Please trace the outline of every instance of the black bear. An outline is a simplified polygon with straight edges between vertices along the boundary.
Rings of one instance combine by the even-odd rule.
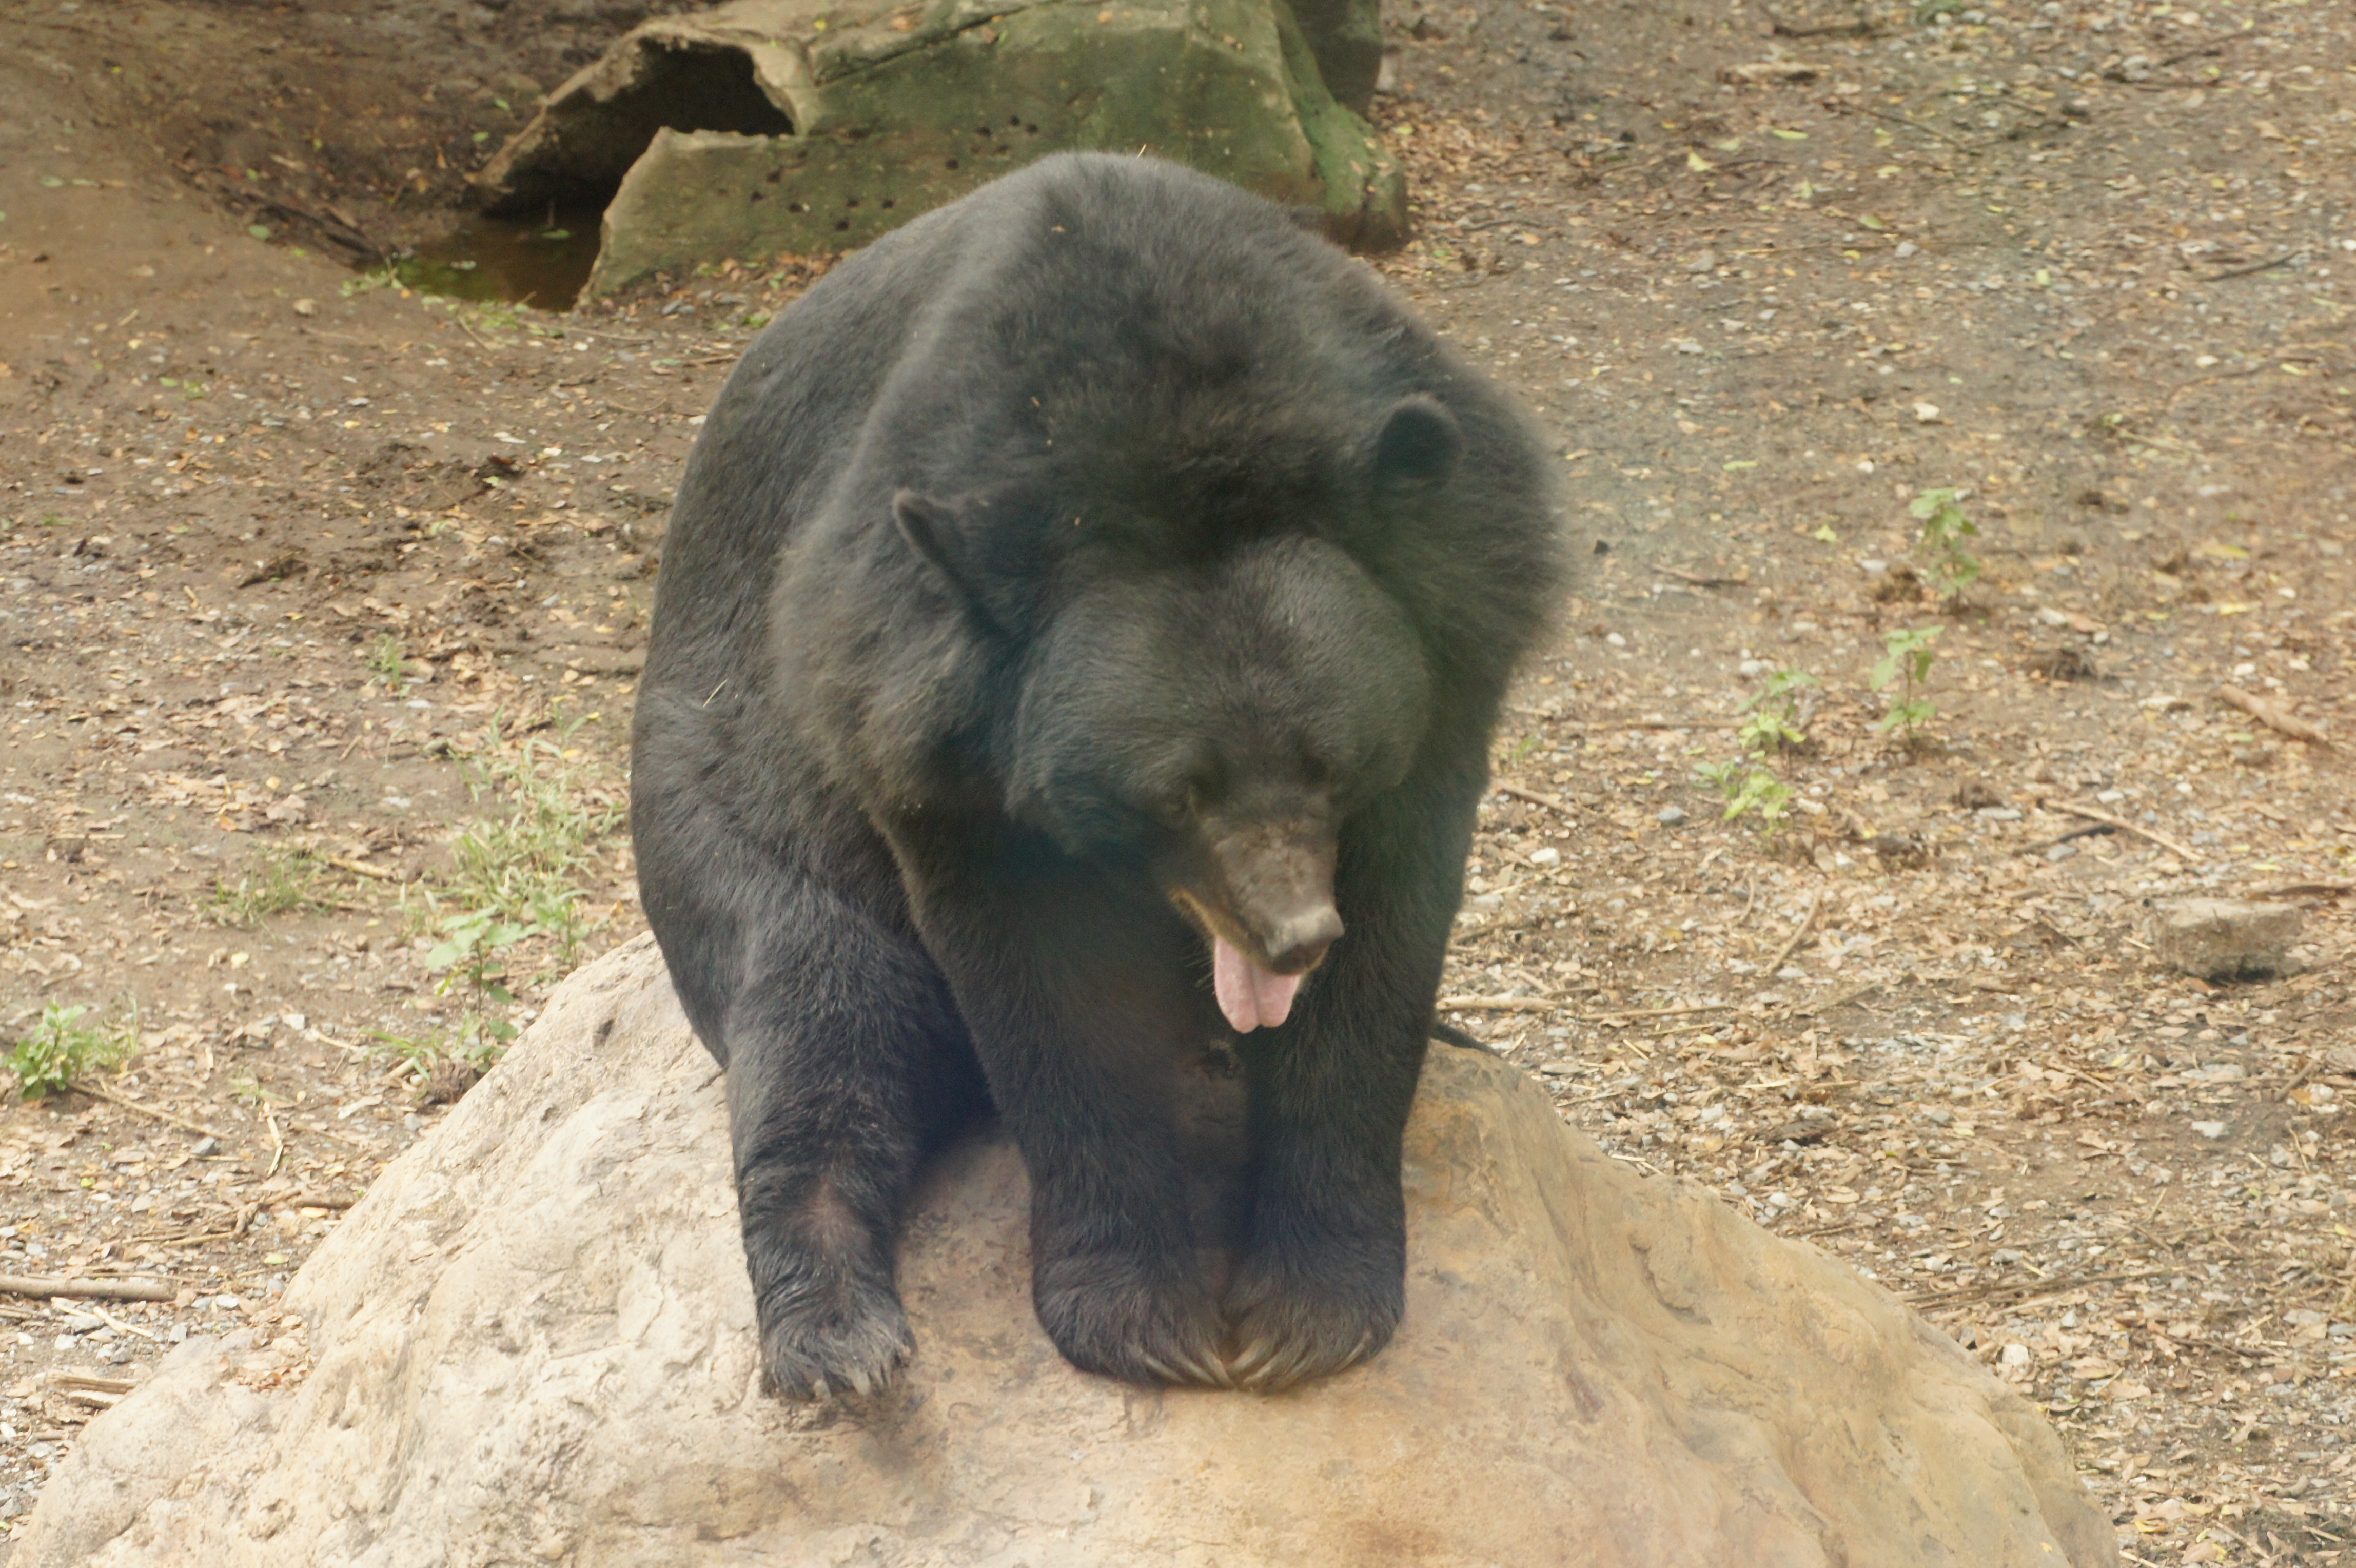
[[[1030,1172],[1034,1305],[1053,1342],[1077,1367],[1131,1380],[1274,1389],[1349,1366],[1388,1342],[1404,1300],[1401,1136],[1420,1069],[1503,689],[1547,618],[1560,566],[1545,453],[1506,401],[1387,295],[1369,271],[1268,203],[1207,177],[1143,158],[1055,156],[882,238],[825,277],[753,344],[708,416],[672,513],[635,726],[632,818],[644,908],[696,1033],[724,1066],[743,1233],[770,1375],[789,1397],[878,1390],[913,1348],[894,1279],[898,1214],[922,1155],[955,1126],[996,1107]],[[1183,1078],[1215,1048],[1240,1079],[1243,1198],[1229,1267],[1205,1262],[1189,1208]]]

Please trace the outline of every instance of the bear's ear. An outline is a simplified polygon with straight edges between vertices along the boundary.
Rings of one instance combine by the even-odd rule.
[[[916,552],[937,573],[956,598],[989,625],[1011,634],[1024,625],[1033,605],[1032,562],[1019,531],[987,526],[993,501],[986,496],[970,496],[945,501],[905,488],[895,493],[891,502],[894,521]]]
[[[1415,394],[1401,401],[1388,413],[1376,444],[1374,464],[1376,483],[1384,487],[1426,487],[1442,484],[1451,476],[1462,448],[1462,437],[1455,418],[1440,403],[1426,394]]]
[[[958,506],[930,498],[905,488],[894,494],[891,503],[895,522],[916,551],[951,585],[970,599],[980,596],[963,554],[967,542]]]

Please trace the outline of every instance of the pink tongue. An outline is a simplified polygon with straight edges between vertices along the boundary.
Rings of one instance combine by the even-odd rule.
[[[1214,978],[1215,997],[1229,1024],[1240,1034],[1284,1023],[1302,978],[1298,975],[1281,975],[1261,968],[1223,939],[1214,939]]]

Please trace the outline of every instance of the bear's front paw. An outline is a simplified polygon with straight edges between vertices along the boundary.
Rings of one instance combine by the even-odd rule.
[[[1341,1370],[1376,1353],[1389,1342],[1403,1312],[1403,1280],[1398,1271],[1369,1269],[1362,1262],[1347,1269],[1321,1273],[1247,1261],[1228,1291],[1226,1306],[1234,1326],[1229,1371],[1237,1386],[1269,1393]]]
[[[1036,1308],[1043,1326],[1066,1359],[1080,1369],[1136,1383],[1233,1387],[1220,1348],[1224,1327],[1215,1302],[1198,1282],[1160,1284],[1141,1277],[1122,1278],[1123,1269],[1070,1266],[1044,1272],[1036,1286]],[[1049,1273],[1064,1275],[1060,1283]]]
[[[779,1292],[760,1303],[761,1335],[766,1366],[776,1391],[785,1398],[801,1400],[878,1393],[889,1385],[914,1349],[914,1339],[900,1303],[887,1292],[865,1289],[851,1292],[841,1300],[821,1304]]]

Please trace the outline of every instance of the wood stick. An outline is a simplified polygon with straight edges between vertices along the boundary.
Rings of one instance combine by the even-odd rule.
[[[1776,975],[1804,940],[1815,924],[1823,901],[1823,894],[1820,889],[1814,897],[1803,919],[1781,949],[1762,972],[1771,979]]]
[[[1576,809],[1559,798],[1517,785],[1507,783],[1500,783],[1495,786],[1496,792],[1546,807],[1567,816],[1576,815]]]
[[[26,1296],[90,1298],[125,1301],[169,1301],[177,1296],[178,1286],[157,1280],[0,1275],[0,1292]]]
[[[153,1331],[122,1320],[93,1305],[89,1310],[109,1326],[119,1332],[141,1337],[153,1342],[158,1340],[158,1336]]]
[[[346,858],[331,855],[320,855],[320,859],[328,865],[369,878],[389,881],[399,880],[398,874],[391,870]]]
[[[2268,726],[2290,737],[2329,748],[2331,742],[2321,729],[2289,714],[2281,704],[2227,683],[2219,688],[2218,695],[2222,700],[2251,715]]]
[[[2103,1284],[2158,1277],[2185,1272],[2177,1268],[2138,1268],[2071,1277],[1971,1285],[1905,1298],[1908,1305],[1919,1311],[1939,1310],[1975,1302],[2017,1295],[2020,1297],[2014,1305]]]
[[[1517,998],[1442,997],[1436,1003],[1437,1010],[1443,1012],[1550,1012],[1562,1004],[1551,1000],[1537,998]]]
[[[2092,820],[2139,837],[2175,854],[2190,867],[2200,864],[2201,858],[2197,852],[2166,835],[2094,808],[2071,803],[2043,801],[2043,805],[2048,809]]]
[[[1601,1013],[1574,1015],[1582,1022],[1617,1022],[1687,1015],[1709,1012],[1732,1010],[1733,1004],[1697,1004]]]
[[[178,1127],[226,1142],[230,1141],[230,1134],[221,1133],[206,1125],[118,1095],[78,1079],[70,1086],[73,1090]]]

